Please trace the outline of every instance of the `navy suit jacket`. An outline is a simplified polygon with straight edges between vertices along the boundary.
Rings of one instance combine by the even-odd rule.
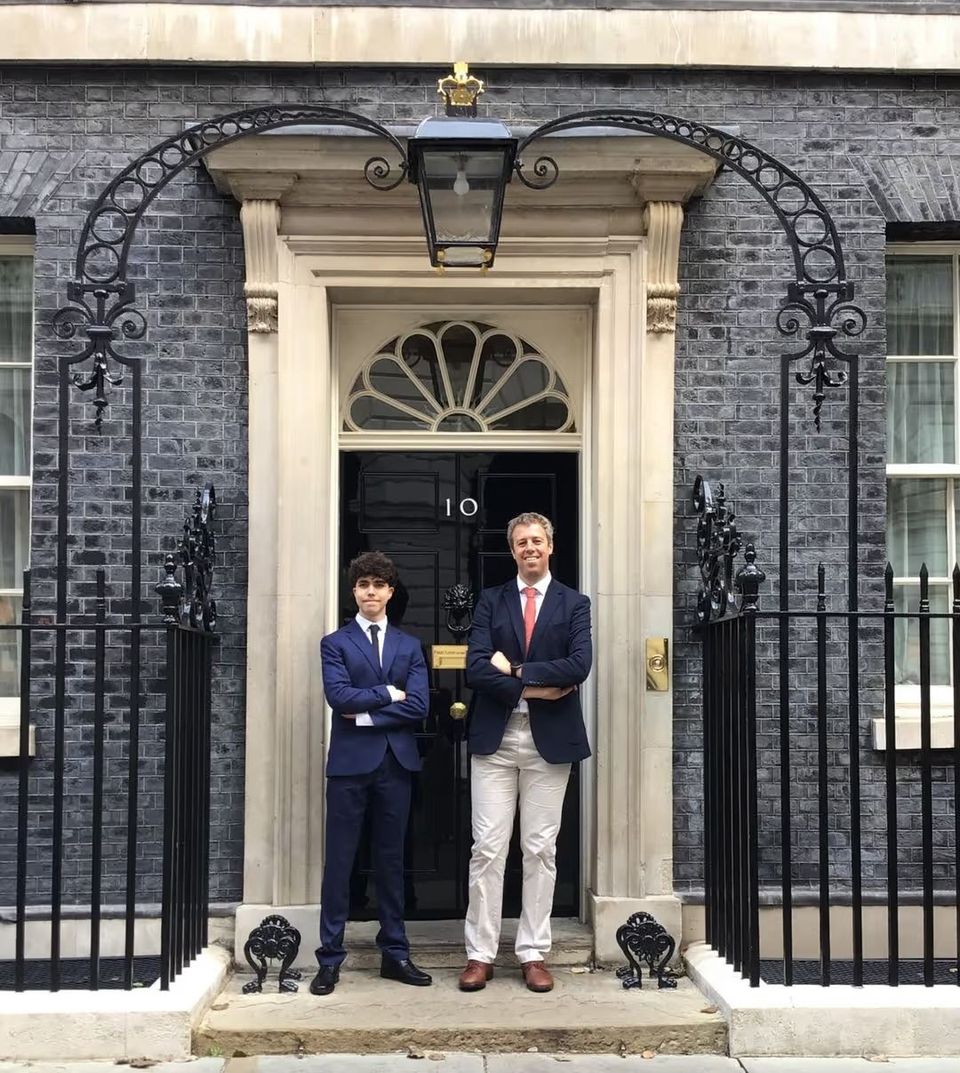
[[[521,599],[515,577],[506,584],[482,591],[475,613],[469,642],[467,678],[475,693],[469,732],[470,752],[487,756],[499,749],[506,724],[526,685],[579,686],[588,676],[592,663],[590,602],[586,596],[552,579],[544,596],[527,656],[523,652],[524,630]],[[528,700],[531,732],[540,755],[550,763],[576,762],[590,755],[579,692],[578,688],[559,701]],[[490,656],[499,649],[513,664],[524,664],[520,679],[502,673],[490,663]]]
[[[414,735],[427,715],[429,695],[428,672],[419,640],[389,624],[382,644],[382,667],[376,666],[372,645],[358,623],[354,620],[321,640],[322,675],[326,699],[333,711],[331,738],[326,770],[328,775],[362,775],[374,771],[383,760],[388,744],[402,767],[418,772],[422,766]],[[374,726],[357,726],[353,720],[343,718],[343,713],[355,714],[370,713]],[[387,683],[406,692],[406,700],[396,703],[391,702]]]

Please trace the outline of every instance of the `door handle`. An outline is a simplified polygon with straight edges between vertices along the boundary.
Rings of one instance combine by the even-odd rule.
[[[461,721],[466,717],[467,711],[467,705],[460,701],[456,701],[451,704],[449,711],[449,714],[452,720]]]

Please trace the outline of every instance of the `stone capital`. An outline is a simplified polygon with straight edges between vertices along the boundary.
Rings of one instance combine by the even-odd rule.
[[[277,248],[280,219],[280,209],[277,200],[249,199],[243,201],[240,214],[245,246],[246,276],[244,291],[247,307],[248,333],[276,333],[278,328]]]
[[[682,207],[678,202],[664,201],[647,202],[644,213],[647,255],[646,288],[646,330],[651,333],[674,333],[676,328],[677,299],[679,294],[678,273],[679,244],[683,217]]]

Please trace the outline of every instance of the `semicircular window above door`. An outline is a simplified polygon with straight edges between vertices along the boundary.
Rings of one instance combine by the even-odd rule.
[[[522,338],[504,330],[474,321],[432,322],[391,340],[365,362],[344,403],[342,428],[344,432],[403,431],[470,433],[493,431],[576,432],[573,407],[566,386],[550,361]]]

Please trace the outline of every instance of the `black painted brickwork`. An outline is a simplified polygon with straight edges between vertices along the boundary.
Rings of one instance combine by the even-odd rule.
[[[862,341],[862,540],[864,569],[879,573],[883,559],[883,486],[882,263],[885,220],[960,220],[960,197],[953,169],[960,154],[960,79],[734,73],[515,71],[508,77],[479,70],[489,83],[484,106],[514,124],[532,124],[581,107],[620,104],[662,109],[730,128],[764,146],[812,181],[834,211],[871,329]],[[219,197],[202,171],[191,174],[159,200],[136,249],[136,271],[149,319],[146,431],[146,549],[153,567],[176,534],[197,482],[214,479],[223,507],[216,590],[222,613],[222,641],[214,687],[215,729],[212,897],[236,901],[241,896],[246,475],[246,371],[243,346],[242,247],[236,205]],[[776,544],[774,398],[779,341],[773,319],[790,271],[776,225],[757,196],[732,174],[723,173],[705,199],[690,207],[682,245],[677,368],[675,726],[675,871],[680,889],[701,885],[701,747],[697,650],[686,630],[694,587],[693,524],[687,496],[695,473],[728,480],[744,532],[758,541],[761,562],[772,578]],[[435,107],[435,70],[12,69],[0,70],[0,216],[34,216],[37,223],[37,381],[34,561],[40,573],[50,560],[54,489],[51,313],[62,303],[84,209],[111,175],[139,151],[199,118],[266,101],[331,101],[368,111],[384,121],[409,122]],[[797,401],[797,516],[793,527],[799,587],[809,593],[816,559],[824,557],[839,580],[844,559],[842,402],[832,397],[826,405],[823,436],[810,433],[808,397]],[[89,596],[93,568],[102,558],[117,576],[123,557],[125,454],[111,432],[125,414],[123,391],[114,394],[105,439],[90,436],[90,411],[76,408],[76,441],[87,455],[72,492],[73,530],[81,557],[76,576]],[[155,791],[157,735],[147,714],[142,766],[145,794]],[[14,768],[0,769],[0,815],[13,818]],[[70,770],[71,786],[79,801],[91,791],[87,760]],[[38,711],[40,752],[49,752],[47,717]],[[39,837],[48,835],[49,816],[38,813],[33,822]],[[844,826],[838,821],[836,861],[843,868]],[[83,852],[78,852],[76,891],[83,891]],[[776,845],[770,841],[768,875],[775,876]],[[872,797],[864,810],[875,813],[882,805]],[[90,748],[75,728],[81,755]],[[35,791],[41,798],[47,789],[38,775]],[[797,837],[809,847],[809,827]],[[48,579],[39,595],[49,603]]]

